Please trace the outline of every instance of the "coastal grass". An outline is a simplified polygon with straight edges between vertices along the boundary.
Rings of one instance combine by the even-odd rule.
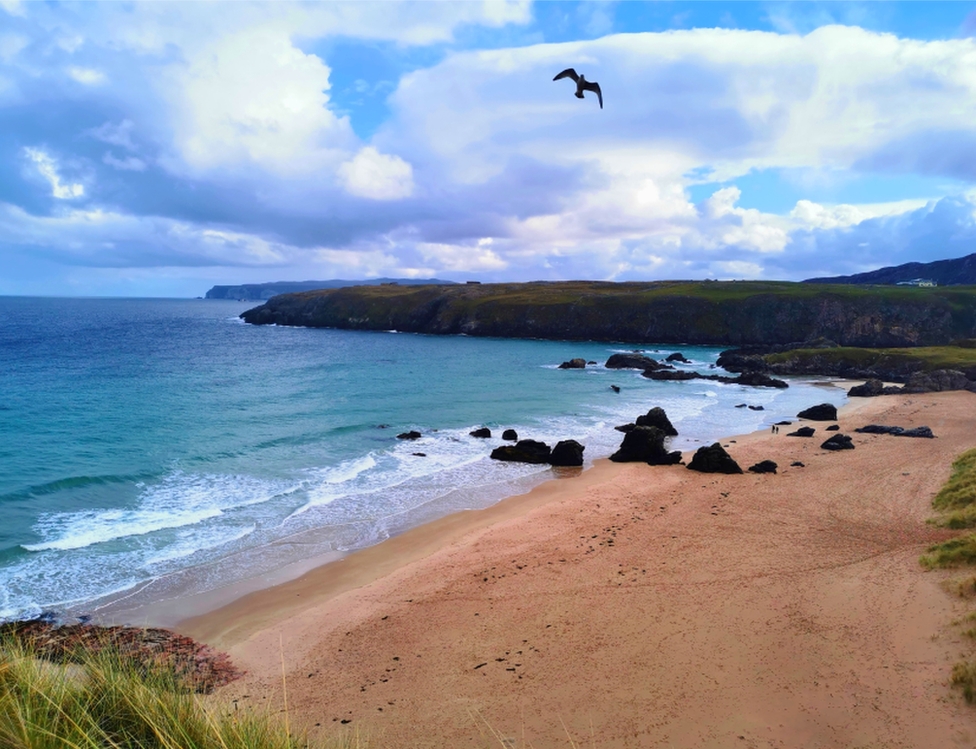
[[[875,366],[893,370],[906,365],[916,365],[920,371],[927,372],[944,369],[969,370],[976,368],[976,348],[966,345],[968,340],[955,345],[903,348],[863,348],[846,346],[823,349],[795,349],[785,352],[765,355],[765,359],[769,364],[802,362],[806,360],[813,360],[825,364],[848,364],[863,368]]]
[[[73,654],[69,662],[52,662],[42,658],[26,644],[8,640],[0,643],[0,747],[7,749],[305,749],[310,746],[304,737],[290,735],[278,717],[205,706],[171,669],[150,667],[109,650]]]

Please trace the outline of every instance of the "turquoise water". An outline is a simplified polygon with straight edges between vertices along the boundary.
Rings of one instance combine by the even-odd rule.
[[[228,301],[0,298],[0,617],[31,615],[50,608],[81,613],[122,595],[149,602],[180,593],[204,591],[269,572],[298,559],[368,546],[407,528],[460,509],[483,507],[546,479],[551,469],[489,461],[503,428],[514,427],[521,436],[550,442],[573,437],[586,445],[587,461],[612,453],[623,436],[612,429],[657,405],[663,406],[682,435],[673,442],[677,450],[761,427],[817,402],[844,402],[842,391],[797,381],[786,392],[707,382],[655,383],[635,372],[606,370],[601,365],[612,352],[635,349],[614,344],[491,339],[247,326],[236,316],[254,304]],[[680,349],[700,371],[716,360],[719,348],[657,347],[650,341],[644,348],[657,359]],[[577,356],[601,363],[582,371],[557,370],[558,363]],[[472,439],[467,433],[482,424],[492,428],[495,439]],[[425,437],[414,442],[396,440],[396,433],[417,428]],[[766,407],[760,412],[733,407],[742,402]]]

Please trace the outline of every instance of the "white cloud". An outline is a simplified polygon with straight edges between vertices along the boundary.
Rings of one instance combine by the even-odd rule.
[[[414,188],[412,166],[397,156],[380,154],[376,148],[369,146],[361,149],[354,158],[340,165],[338,169],[338,174],[346,190],[354,195],[375,200],[398,200],[412,195]]]
[[[69,67],[67,70],[68,75],[75,81],[89,86],[100,85],[106,83],[106,76],[100,71],[91,68],[73,67]]]
[[[419,243],[416,248],[425,261],[440,271],[462,272],[500,271],[508,267],[508,263],[500,258],[492,249],[493,239],[484,237],[472,246],[466,246],[438,243]]]
[[[7,13],[13,16],[19,16],[23,17],[25,14],[24,4],[19,0],[0,0],[0,7]]]
[[[38,173],[50,183],[53,197],[60,199],[70,199],[84,196],[84,186],[78,183],[64,184],[58,172],[58,164],[51,156],[42,150],[28,147],[23,150],[24,154],[34,165]]]
[[[96,128],[86,131],[86,134],[103,142],[121,147],[131,151],[137,150],[131,138],[134,123],[128,119],[124,119],[117,125],[107,122]]]

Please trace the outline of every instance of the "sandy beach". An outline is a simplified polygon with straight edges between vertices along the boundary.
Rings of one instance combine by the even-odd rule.
[[[917,560],[928,544],[952,535],[926,524],[933,495],[947,478],[953,457],[975,445],[976,394],[954,392],[857,400],[840,413],[841,431],[854,437],[855,451],[822,451],[823,423],[812,440],[765,432],[722,441],[743,468],[768,458],[780,465],[778,475],[709,475],[674,466],[599,463],[485,510],[449,516],[269,589],[253,592],[216,611],[183,621],[176,629],[227,650],[248,675],[220,691],[218,699],[281,710],[283,657],[291,725],[307,726],[312,738],[354,729],[377,747],[478,747],[494,745],[639,747],[976,747],[976,713],[947,685],[952,664],[973,646],[951,622],[969,609],[940,585],[949,573],[922,571]],[[856,434],[853,428],[870,423],[932,427],[935,440]]]

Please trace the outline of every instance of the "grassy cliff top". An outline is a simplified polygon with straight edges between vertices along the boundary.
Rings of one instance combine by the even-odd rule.
[[[768,363],[773,364],[809,359],[829,363],[852,362],[865,367],[884,362],[890,366],[899,362],[922,362],[921,370],[926,372],[944,369],[965,370],[976,368],[976,348],[972,348],[966,340],[953,345],[909,348],[868,348],[846,347],[807,349],[796,349],[781,353],[769,354],[764,357]]]

